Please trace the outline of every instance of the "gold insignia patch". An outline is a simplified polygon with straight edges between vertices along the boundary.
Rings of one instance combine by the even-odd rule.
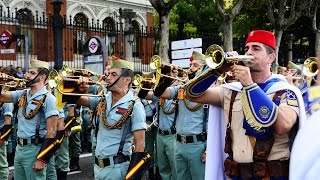
[[[287,103],[288,105],[298,107],[298,101],[296,96],[294,92],[290,90],[286,90],[286,97]]]

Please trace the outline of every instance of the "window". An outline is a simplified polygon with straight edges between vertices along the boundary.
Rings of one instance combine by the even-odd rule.
[[[80,14],[75,15],[74,20],[74,29],[75,29],[73,33],[73,41],[74,53],[77,54],[82,54],[83,52],[83,47],[87,38],[87,34],[85,30],[88,30],[88,18],[82,13],[78,13]]]
[[[102,23],[103,27],[106,31],[107,32],[111,32],[115,31],[115,21],[110,17],[108,17],[104,19]]]
[[[138,22],[134,20],[132,22],[132,26],[134,33],[135,36],[133,37],[135,37],[132,45],[134,46],[132,46],[133,50],[133,57],[139,57],[140,53],[140,45],[141,47],[140,40],[140,26]]]
[[[35,40],[34,33],[34,28],[33,26],[34,22],[33,20],[34,18],[30,9],[25,8],[17,11],[16,15],[16,19],[18,24],[17,26],[16,33],[18,35],[23,35],[27,37],[28,37],[28,50],[32,55],[34,52],[34,44]],[[16,51],[20,53],[24,53],[25,51],[25,44],[24,39],[18,39],[16,45]]]

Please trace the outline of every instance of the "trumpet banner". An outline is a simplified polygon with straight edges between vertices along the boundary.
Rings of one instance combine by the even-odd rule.
[[[66,102],[62,102],[62,98],[63,94],[59,92],[62,92],[64,90],[63,83],[62,83],[55,88],[56,102],[56,106],[58,110],[60,110],[65,106]],[[59,91],[58,89],[59,87]]]

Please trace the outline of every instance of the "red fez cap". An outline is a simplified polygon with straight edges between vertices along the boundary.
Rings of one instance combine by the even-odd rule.
[[[263,30],[254,30],[256,31],[251,31],[248,35],[246,42],[246,44],[250,42],[257,42],[262,43],[271,47],[274,49],[276,48],[276,42],[274,34],[272,32]]]

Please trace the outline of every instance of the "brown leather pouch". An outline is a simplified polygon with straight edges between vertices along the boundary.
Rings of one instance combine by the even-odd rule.
[[[264,178],[266,175],[267,170],[267,166],[266,162],[254,162],[253,165],[253,173],[256,178]]]
[[[289,173],[289,160],[285,160],[287,161],[268,161],[268,168],[270,176],[271,177],[277,178],[284,177],[288,177]]]
[[[258,162],[267,161],[267,159],[269,155],[271,150],[274,143],[274,138],[273,136],[269,138],[264,140],[257,140],[256,143],[254,150],[253,158],[254,162]]]
[[[253,178],[253,174],[252,163],[243,163],[239,164],[240,177],[244,180],[251,180]]]
[[[238,163],[228,158],[224,161],[225,172],[226,174],[227,175],[231,177],[234,176],[234,177],[238,177],[239,175]]]

